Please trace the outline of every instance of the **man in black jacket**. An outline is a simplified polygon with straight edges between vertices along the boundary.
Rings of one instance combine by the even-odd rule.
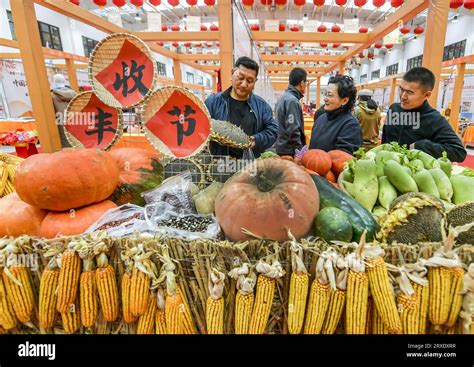
[[[389,108],[383,129],[382,143],[397,142],[401,145],[406,145],[411,149],[419,149],[437,158],[442,156],[443,151],[447,152],[447,157],[453,162],[463,162],[467,153],[459,138],[447,121],[440,113],[429,105],[428,101],[435,84],[435,76],[429,69],[418,67],[412,69],[405,74],[400,85],[400,103],[395,103]]]
[[[304,118],[300,101],[304,94],[306,89],[307,77],[307,72],[301,68],[295,68],[291,70],[289,77],[289,84],[288,88],[280,98],[276,105],[276,119],[278,123],[278,137],[275,146],[277,154],[281,156],[286,155],[294,156],[296,149],[301,149],[306,143],[304,128]]]

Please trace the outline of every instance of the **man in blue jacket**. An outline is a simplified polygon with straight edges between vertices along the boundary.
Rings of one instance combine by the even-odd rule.
[[[226,91],[212,95],[206,99],[205,103],[212,118],[215,119],[229,121],[235,125],[240,127],[245,133],[251,137],[253,154],[257,157],[263,152],[274,144],[276,140],[278,132],[278,126],[273,117],[271,108],[267,102],[262,98],[252,93],[256,84],[259,68],[258,64],[253,60],[247,57],[240,57],[235,63],[232,74],[232,85]],[[233,157],[242,158],[243,150],[223,146],[215,142],[210,143],[211,154],[216,155],[228,155]]]

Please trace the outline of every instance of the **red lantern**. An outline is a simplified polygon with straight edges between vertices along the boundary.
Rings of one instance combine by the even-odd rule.
[[[456,11],[458,11],[458,7],[459,8],[463,5],[464,1],[462,0],[452,0],[454,1],[450,1],[450,8]]]
[[[366,5],[367,1],[368,0],[354,0],[354,5],[360,8]]]
[[[161,29],[162,29],[163,32],[168,30],[168,29],[166,25],[162,25]]]
[[[295,5],[299,7],[301,7],[305,5],[306,1],[307,0],[293,0]]]
[[[369,59],[373,59],[374,58],[374,54],[370,53],[368,53],[368,57]]]
[[[327,31],[327,27],[325,25],[321,24],[317,29],[319,33],[320,32],[323,33]]]
[[[173,42],[172,45],[173,47],[178,48],[179,47],[179,43],[177,42]]]
[[[206,47],[210,48],[214,47],[213,46],[212,42],[207,42],[206,45]]]
[[[278,64],[283,64],[283,61],[278,61]]]
[[[336,5],[340,6],[341,8],[347,4],[347,0],[337,0],[335,1]]]
[[[415,34],[418,35],[422,34],[424,32],[424,28],[421,26],[419,26],[415,28],[414,31]]]
[[[136,6],[138,9],[138,7],[142,7],[143,5],[143,0],[132,0],[130,1],[132,5]]]
[[[272,0],[260,0],[261,4],[265,6],[266,7],[271,5],[272,4]]]
[[[474,9],[474,0],[465,0],[464,3],[464,8],[465,8],[470,11],[473,11]]]
[[[358,53],[360,54],[358,55],[360,59],[366,58],[365,57],[365,55],[361,52],[362,53]]]
[[[392,44],[386,44],[385,47],[390,50],[395,46]]]
[[[175,7],[179,5],[179,0],[168,0],[168,4],[172,6],[173,7]]]
[[[252,7],[254,3],[254,0],[242,0],[243,5],[249,8],[250,7]]]
[[[164,46],[164,42],[157,42],[158,45],[162,47]]]
[[[285,48],[285,42],[280,41],[279,43],[279,47],[283,48],[284,46]]]
[[[161,5],[161,0],[148,0],[150,4],[154,6],[158,6]]]
[[[252,31],[259,31],[260,29],[260,28],[259,24],[252,24],[250,28],[251,28]]]
[[[179,25],[175,24],[174,24],[170,27],[172,31],[180,31],[180,29]]]
[[[107,0],[93,0],[94,4],[95,4],[99,7],[101,8],[107,5]]]
[[[80,5],[80,0],[70,0],[71,3],[78,6]]]
[[[280,9],[286,5],[287,4],[287,0],[275,0],[275,5]]]
[[[218,31],[219,29],[217,25],[212,24],[210,27],[210,30],[213,31]]]
[[[373,5],[378,8],[383,6],[384,4],[385,6],[385,0],[373,0]]]
[[[323,42],[321,42],[320,45],[322,48],[327,48],[328,44]]]
[[[191,43],[189,42],[187,42],[183,44],[185,45],[183,46],[187,47],[191,47]]]
[[[202,45],[201,43],[197,43],[196,42],[195,47],[199,48],[203,46]]]
[[[369,29],[367,27],[363,26],[359,28],[359,33],[368,33]]]
[[[319,9],[321,7],[325,5],[325,0],[313,0],[313,4]]]
[[[400,33],[405,34],[407,34],[411,32],[411,28],[408,26],[406,25],[400,28]]]
[[[197,0],[186,0],[186,3],[191,6],[196,6],[197,4]]]
[[[297,32],[299,31],[299,27],[298,25],[294,25],[290,27],[290,30],[293,32]]]
[[[340,26],[336,24],[335,24],[331,27],[331,31],[334,33],[339,33],[341,30]]]
[[[392,7],[397,8],[403,5],[404,4],[404,0],[391,0],[391,5]]]
[[[220,45],[218,40],[216,43],[216,47],[219,47]]]
[[[374,47],[378,49],[382,48],[383,44],[380,42],[376,42],[374,45]]]
[[[201,31],[207,31],[208,29],[205,25],[201,25],[200,28]]]
[[[282,32],[280,31],[285,31],[286,30],[286,26],[283,24],[279,24],[279,31]]]
[[[290,65],[292,63],[289,61],[287,61],[287,64]]]
[[[334,49],[336,49],[340,47],[340,43],[334,43],[333,46]]]
[[[204,0],[204,3],[209,7],[211,7],[215,5],[216,4],[216,0]]]

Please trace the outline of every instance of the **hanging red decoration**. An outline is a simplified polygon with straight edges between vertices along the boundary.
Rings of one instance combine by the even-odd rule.
[[[216,43],[217,48],[218,47],[220,46],[219,41],[216,42]]]
[[[320,32],[323,33],[327,31],[327,27],[325,25],[321,24],[317,29],[319,33]]]
[[[149,3],[154,6],[158,6],[161,5],[161,0],[148,0]]]
[[[337,5],[342,8],[343,7],[347,4],[347,0],[337,0],[335,1],[336,5]]]
[[[392,44],[386,44],[385,47],[390,50],[391,49],[395,46]]]
[[[164,42],[157,42],[158,45],[162,47],[164,46]]]
[[[179,47],[179,43],[177,42],[173,42],[172,45],[173,47],[178,48]]]
[[[197,43],[196,42],[195,47],[199,48],[203,46],[202,45],[201,43]]]
[[[275,0],[275,5],[280,9],[284,7],[287,3],[287,0]]]
[[[208,29],[205,25],[201,25],[200,28],[201,31],[207,31]]]
[[[292,25],[290,28],[291,31],[294,32],[298,32],[299,30],[299,26],[297,25]]]
[[[360,59],[366,58],[364,57],[366,56],[362,53],[359,53],[359,55],[358,55]]]
[[[187,42],[183,44],[185,45],[183,46],[187,47],[191,47],[191,43],[189,42]]]
[[[254,4],[254,0],[242,0],[243,5],[247,7],[248,8],[253,6]]]
[[[272,4],[272,0],[260,0],[261,4],[266,7],[271,5]]]
[[[259,24],[252,24],[250,28],[252,31],[259,31],[260,29],[260,28]]]
[[[293,0],[295,5],[299,7],[301,7],[305,5],[306,1],[307,0]]]
[[[369,29],[367,27],[363,26],[362,25],[359,29],[359,33],[368,33]]]
[[[459,8],[463,5],[464,1],[462,0],[452,0],[454,1],[450,1],[450,8],[456,11],[458,11],[458,7]]]
[[[373,5],[378,8],[383,6],[384,4],[385,6],[385,2],[387,1],[383,0],[373,0]]]
[[[80,0],[70,0],[71,3],[78,6],[80,5]]]
[[[327,48],[328,44],[323,42],[321,42],[320,45],[322,48]]]
[[[186,3],[191,6],[196,6],[197,4],[197,0],[186,0]]]
[[[334,49],[336,49],[340,47],[340,43],[334,43],[333,46]]]
[[[279,43],[279,47],[281,48],[285,47],[285,42],[281,41]]]
[[[335,24],[331,27],[331,31],[334,33],[339,33],[341,31],[341,27],[339,25]]]
[[[174,24],[170,27],[172,31],[180,31],[180,29],[179,25],[175,24]]]
[[[354,0],[354,5],[360,8],[366,5],[367,4],[367,0]]]
[[[375,48],[379,49],[383,47],[383,44],[380,42],[376,42],[374,45]]]
[[[470,11],[470,12],[474,10],[474,0],[465,0],[464,3],[464,8]]]
[[[368,53],[368,57],[369,59],[373,59],[374,58],[374,54],[370,53]]]
[[[286,26],[283,24],[279,24],[279,31],[281,32],[286,30]]]
[[[162,29],[163,32],[168,30],[168,29],[166,25],[162,25],[161,29]]]
[[[397,8],[403,5],[404,4],[404,0],[391,0],[391,5],[392,7]]]
[[[213,46],[212,42],[207,42],[206,45],[206,47],[210,48],[214,47]]]
[[[424,32],[424,28],[421,26],[419,26],[415,28],[414,31],[415,34],[418,35],[422,34]]]
[[[136,7],[139,8],[137,7],[142,7],[143,5],[143,0],[130,0],[130,3]]]
[[[325,5],[325,0],[313,0],[313,3],[318,9]]]
[[[210,30],[213,31],[218,31],[219,29],[217,25],[213,24],[210,26]]]
[[[399,29],[400,33],[405,34],[407,34],[411,32],[411,28],[408,26],[406,25],[404,26]]]
[[[283,61],[278,61],[278,64],[283,64]]]
[[[178,6],[179,4],[179,0],[167,0],[169,5],[170,5],[174,7]]]
[[[94,4],[101,8],[107,5],[107,0],[93,0]]]
[[[287,61],[287,64],[290,65],[292,63],[289,61]]]
[[[216,2],[216,0],[204,0],[204,3],[209,7],[215,6]]]

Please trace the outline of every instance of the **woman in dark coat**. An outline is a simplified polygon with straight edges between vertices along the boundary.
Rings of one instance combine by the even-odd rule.
[[[324,97],[324,106],[326,113],[317,118],[313,126],[309,149],[320,149],[325,151],[336,150],[342,150],[350,154],[359,149],[363,144],[361,128],[357,120],[352,114],[356,99],[357,92],[352,77],[339,75],[330,78]]]

